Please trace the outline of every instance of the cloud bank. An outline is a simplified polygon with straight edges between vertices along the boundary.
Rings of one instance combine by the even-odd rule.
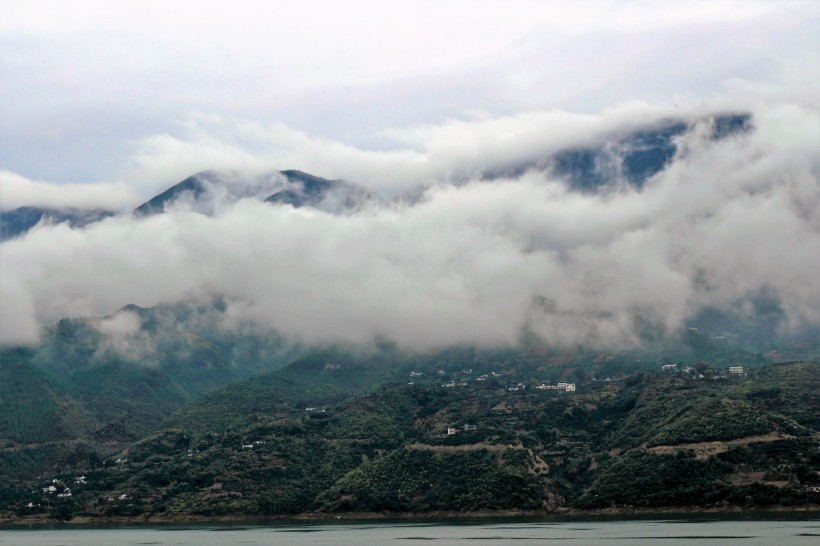
[[[387,193],[422,183],[421,200],[383,200],[350,214],[329,214],[313,209],[275,206],[247,198],[220,208],[211,217],[183,208],[147,218],[117,216],[80,230],[63,225],[40,226],[23,237],[0,244],[0,333],[4,344],[35,342],[42,326],[65,316],[104,316],[130,303],[142,306],[224,296],[231,318],[263,324],[302,342],[345,341],[367,343],[386,338],[413,349],[464,343],[487,345],[516,344],[527,332],[555,345],[589,344],[607,348],[638,344],[641,325],[652,324],[673,331],[704,307],[734,305],[766,291],[779,297],[789,329],[820,325],[820,159],[816,150],[820,129],[814,103],[761,103],[752,109],[755,131],[715,142],[701,126],[681,137],[674,161],[640,190],[626,189],[601,195],[571,192],[563,182],[538,169],[490,182],[475,174],[485,169],[531,162],[566,146],[599,143],[609,135],[667,116],[668,110],[633,104],[595,116],[548,112],[455,121],[395,133],[414,149],[382,155],[283,132],[305,147],[297,156],[318,162],[291,166],[310,170],[327,160],[319,175],[343,176]],[[265,148],[255,154],[202,133],[202,139],[212,139],[214,154],[237,152],[236,162],[265,169]],[[186,170],[186,144],[161,140],[137,162],[143,170],[170,157],[157,150],[176,149]],[[118,332],[134,327],[130,321],[116,319],[105,326]]]
[[[57,209],[75,208],[86,209],[101,208],[111,210],[123,210],[140,198],[126,182],[104,183],[94,183],[56,184],[43,181],[31,180],[16,173],[0,169],[0,212],[24,206],[28,206]]]

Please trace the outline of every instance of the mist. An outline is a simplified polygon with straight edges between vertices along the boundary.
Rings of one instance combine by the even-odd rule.
[[[351,157],[366,158],[338,175],[385,196],[346,214],[269,204],[252,197],[212,204],[209,216],[183,204],[153,216],[118,215],[81,229],[42,224],[22,237],[0,243],[0,334],[3,345],[36,343],[42,327],[67,316],[106,317],[129,303],[145,307],[168,303],[224,299],[227,322],[259,324],[300,343],[342,342],[368,344],[384,338],[410,349],[428,349],[458,344],[485,346],[517,345],[528,334],[554,346],[586,345],[601,348],[637,347],[647,324],[672,334],[704,308],[738,306],[765,291],[778,299],[784,313],[784,331],[820,326],[820,160],[816,147],[820,139],[816,107],[797,103],[758,104],[752,111],[754,130],[719,141],[710,138],[704,121],[679,138],[676,158],[640,190],[624,185],[605,193],[579,193],[546,170],[526,167],[563,147],[599,143],[610,135],[668,117],[669,110],[632,104],[593,116],[552,112],[455,122],[403,131],[401,137],[416,142],[416,150],[383,154],[319,144],[326,169],[312,174],[336,177],[329,167]],[[100,329],[115,339],[133,337],[139,325],[127,313],[101,322]],[[523,164],[517,175],[487,180],[482,172]],[[259,154],[247,170],[249,178],[266,167]],[[417,189],[416,199],[402,199],[399,190]]]

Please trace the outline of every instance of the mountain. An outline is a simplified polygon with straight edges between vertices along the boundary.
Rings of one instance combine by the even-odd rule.
[[[38,224],[43,223],[55,224],[67,222],[71,227],[83,227],[114,215],[114,212],[102,209],[81,209],[71,208],[59,209],[32,207],[22,207],[0,213],[0,241],[11,239],[22,235]]]
[[[64,319],[46,330],[40,343],[35,347],[24,349],[0,348],[0,445],[6,448],[0,455],[0,480],[10,476],[21,478],[36,476],[54,465],[75,464],[93,454],[107,456],[155,430],[163,420],[185,404],[217,388],[283,366],[301,353],[301,347],[287,343],[274,332],[260,330],[237,332],[219,328],[220,302],[210,305],[175,305],[146,309],[131,305],[110,316],[99,319]],[[108,331],[105,324],[136,322],[136,327],[127,333]]]
[[[362,187],[340,180],[329,180],[311,175],[300,171],[290,170],[281,172],[291,183],[288,188],[274,193],[264,200],[269,203],[286,204],[296,208],[308,206],[329,212],[338,213],[355,210],[367,202],[376,199],[373,195]]]
[[[615,353],[581,347],[553,347],[525,331],[519,346],[496,348],[460,346],[429,352],[404,352],[383,338],[370,348],[336,345],[305,346],[261,325],[239,322],[230,302],[215,294],[212,300],[143,307],[128,305],[107,316],[65,318],[44,329],[40,342],[28,348],[0,348],[0,518],[137,517],[141,518],[248,517],[302,513],[420,512],[496,510],[530,510],[537,514],[573,510],[803,506],[817,503],[820,352],[816,328],[799,341],[776,334],[787,318],[776,291],[763,289],[735,307],[706,308],[679,332],[668,332],[648,322],[635,324],[642,347]],[[523,167],[561,178],[572,190],[582,192],[641,191],[680,153],[688,137],[735,138],[752,129],[749,115],[729,114],[696,121],[666,120],[602,137],[596,144],[563,150]],[[310,207],[334,214],[351,214],[378,198],[357,185],[291,170],[255,175],[210,170],[191,176],[135,209],[137,219],[178,209],[211,216],[243,199],[255,199],[261,207]],[[11,218],[9,231],[19,234],[42,221],[84,222],[81,210],[65,220],[34,210]],[[533,304],[551,313],[550,300],[536,297]]]
[[[358,354],[338,349],[310,353],[279,371],[221,389],[182,408],[160,428],[94,467],[77,464],[68,472],[51,471],[38,480],[13,481],[0,490],[0,503],[9,517],[31,515],[158,518],[253,517],[311,512],[322,514],[470,512],[480,510],[523,510],[542,514],[568,510],[811,506],[820,466],[817,449],[820,365],[817,361],[745,366],[740,374],[707,362],[645,363],[604,354],[586,355],[584,367],[571,364],[573,354],[502,352],[486,354],[463,348],[430,355],[407,355],[389,351]],[[56,480],[58,492],[70,487],[73,496],[61,500],[42,490]],[[611,377],[591,376],[594,369],[612,372]],[[575,390],[558,386],[571,381]]]
[[[721,114],[693,123],[672,119],[659,121],[652,126],[622,135],[614,135],[598,145],[561,151],[541,165],[558,177],[566,180],[573,189],[585,192],[598,192],[615,187],[622,183],[637,189],[642,189],[649,179],[663,170],[672,160],[678,151],[677,139],[700,123],[708,126],[709,137],[717,141],[752,130],[751,116],[747,114]]]
[[[299,207],[308,206],[329,212],[336,213],[354,210],[372,198],[369,192],[358,186],[339,180],[329,180],[296,170],[286,170],[260,175],[250,175],[227,171],[205,171],[194,175],[171,187],[135,209],[134,215],[145,216],[161,213],[174,204],[185,204],[195,211],[205,214],[214,214],[218,207],[246,198],[255,198],[273,204],[284,204]]]
[[[155,214],[162,213],[167,205],[179,199],[186,197],[194,201],[200,197],[206,190],[204,180],[215,174],[213,171],[206,171],[191,176],[166,190],[140,205],[134,210],[134,214],[138,216],[147,216]]]
[[[565,181],[572,190],[586,193],[603,193],[625,187],[641,190],[653,176],[663,171],[675,157],[679,149],[679,139],[695,130],[703,130],[709,139],[716,141],[738,136],[753,130],[753,121],[751,115],[746,113],[726,113],[693,120],[668,118],[656,121],[628,131],[618,131],[602,136],[593,144],[562,149],[546,157],[511,167],[491,169],[484,173],[484,179],[519,176],[527,171],[536,170]]]
[[[679,139],[697,128],[706,132],[708,137],[716,141],[741,135],[753,129],[752,116],[745,113],[726,113],[695,120],[667,119],[654,122],[630,131],[614,132],[599,139],[595,144],[564,149],[535,161],[509,168],[490,169],[482,174],[487,179],[518,175],[532,168],[563,180],[574,190],[589,193],[605,192],[625,186],[640,190],[655,175],[662,171],[678,153]],[[251,198],[277,205],[314,208],[335,214],[354,212],[366,204],[377,201],[378,197],[360,185],[342,180],[331,180],[296,170],[285,170],[254,175],[232,171],[209,170],[194,174],[157,195],[134,209],[134,216],[143,217],[161,213],[171,206],[181,206],[202,214],[213,215],[221,208],[242,199]],[[19,236],[41,222],[67,222],[73,227],[82,227],[114,214],[107,210],[57,209],[23,207],[0,214],[0,241]]]
[[[30,363],[30,354],[26,350],[19,349],[4,352],[0,369],[0,434],[6,443],[5,448],[65,440],[89,434],[99,426],[99,422],[83,403],[76,399],[60,381]]]

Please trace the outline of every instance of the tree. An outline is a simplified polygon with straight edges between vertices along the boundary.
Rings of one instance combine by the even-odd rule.
[[[89,468],[96,470],[99,466],[103,464],[103,460],[97,452],[92,450],[88,455],[88,464]]]
[[[694,363],[695,369],[699,374],[706,375],[708,371],[710,374],[714,374],[711,363],[705,360],[699,360]]]

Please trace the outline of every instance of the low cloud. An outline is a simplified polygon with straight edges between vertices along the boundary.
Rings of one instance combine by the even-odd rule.
[[[644,113],[644,121],[666,117],[664,112],[635,105],[591,117],[558,113],[451,123],[399,135],[422,150],[394,157],[398,182],[390,179],[391,169],[373,171],[370,187],[407,186],[412,178],[397,167],[422,162],[410,173],[428,181],[420,200],[375,202],[353,214],[341,215],[244,199],[217,209],[212,217],[181,208],[148,218],[114,217],[80,230],[63,225],[40,226],[23,237],[2,243],[0,332],[4,343],[35,342],[41,326],[65,316],[104,316],[130,303],[142,306],[224,297],[228,322],[261,324],[303,342],[343,341],[369,343],[386,337],[405,347],[428,348],[459,343],[487,345],[515,344],[528,332],[552,344],[621,347],[638,344],[642,325],[650,324],[673,332],[703,308],[735,306],[765,291],[778,297],[790,330],[820,325],[820,161],[815,150],[820,134],[813,107],[787,104],[755,108],[754,131],[715,142],[698,128],[681,137],[676,159],[640,191],[625,189],[601,195],[576,193],[541,170],[489,182],[469,175],[472,168],[529,161],[562,146],[597,143],[607,135],[633,127]],[[134,324],[126,314],[100,324],[126,336]],[[461,167],[460,184],[437,183]],[[472,128],[475,134],[469,143],[457,141]],[[515,144],[495,151],[504,138]],[[540,137],[520,151],[518,144]]]
[[[96,183],[55,184],[43,181],[32,180],[13,172],[0,169],[0,211],[5,211],[24,206],[30,206],[57,209],[64,209],[68,208],[122,210],[131,206],[139,197],[126,182]]]
[[[128,311],[122,310],[113,315],[99,320],[97,324],[97,328],[102,334],[117,337],[122,337],[135,334],[141,329],[141,319],[136,313]]]
[[[442,183],[462,183],[486,173],[502,172],[541,161],[560,150],[585,145],[596,145],[650,123],[670,118],[693,119],[711,114],[716,106],[711,103],[699,103],[684,107],[661,106],[635,101],[612,108],[595,115],[556,111],[532,111],[506,116],[492,116],[484,112],[471,112],[460,118],[449,119],[437,124],[421,125],[384,131],[384,136],[392,140],[395,146],[387,151],[362,149],[338,141],[316,137],[278,123],[268,124],[231,117],[196,114],[181,123],[178,133],[154,135],[140,140],[131,159],[119,174],[145,200],[194,173],[206,170],[234,170],[256,175],[282,169],[298,169],[318,176],[346,179],[381,195],[392,196]]]
[[[156,351],[156,343],[154,337],[149,332],[142,330],[142,320],[136,312],[125,310],[120,310],[109,316],[98,319],[92,319],[91,324],[102,336],[97,351],[97,357],[113,353],[131,360],[145,363],[149,362]]]

